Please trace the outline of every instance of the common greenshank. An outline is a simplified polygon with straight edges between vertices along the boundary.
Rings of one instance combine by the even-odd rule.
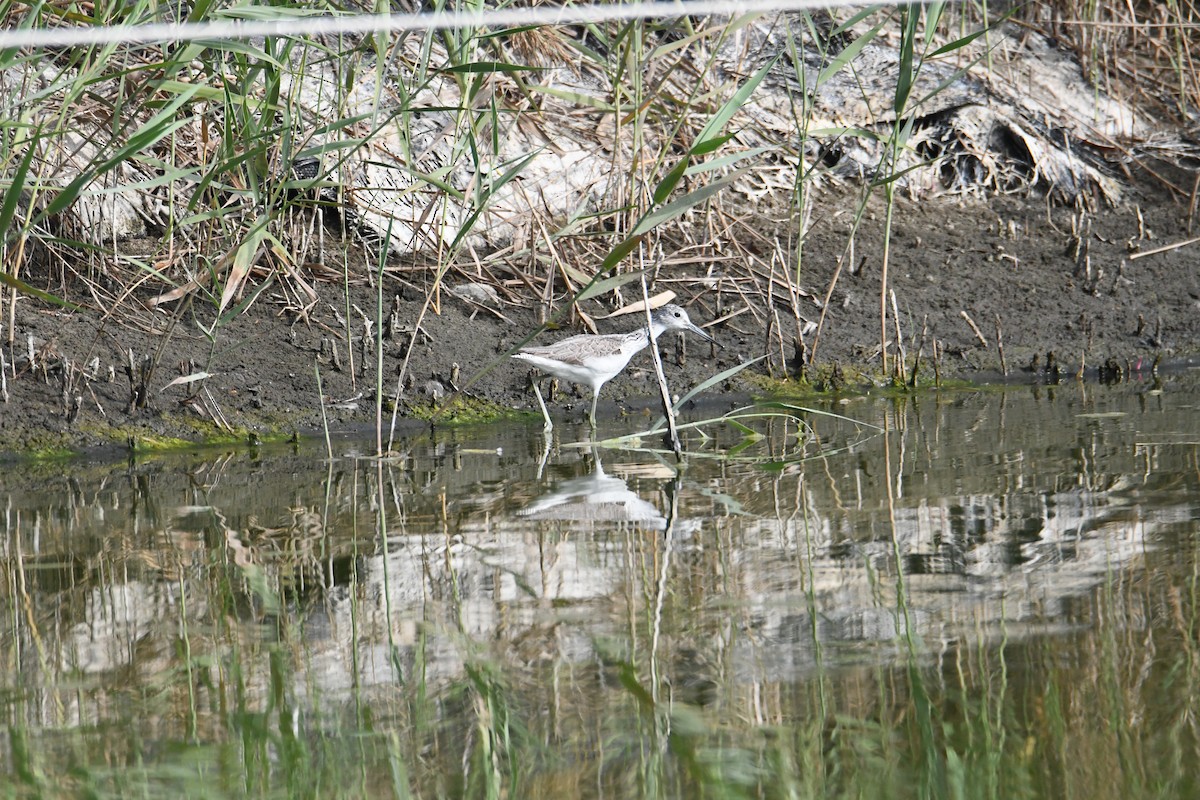
[[[523,361],[554,377],[590,387],[593,394],[589,416],[590,425],[595,428],[595,413],[599,391],[604,384],[623,370],[634,354],[645,348],[652,339],[669,330],[689,330],[709,341],[714,341],[712,337],[693,323],[684,309],[674,304],[667,304],[653,311],[649,329],[644,326],[627,333],[600,335],[585,334],[573,336],[543,347],[526,347],[511,356]],[[547,429],[552,427],[543,402],[542,407]],[[541,403],[541,395],[535,382],[534,387]]]

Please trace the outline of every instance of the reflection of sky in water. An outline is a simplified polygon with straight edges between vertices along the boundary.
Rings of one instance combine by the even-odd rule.
[[[822,416],[811,418],[815,438],[797,443],[795,426],[761,425],[766,438],[741,456],[772,456],[773,465],[708,457],[739,441],[727,430],[688,444],[696,453],[678,479],[666,460],[645,451],[543,445],[539,430],[475,429],[407,441],[404,456],[385,464],[345,458],[328,465],[315,451],[223,456],[192,462],[167,460],[111,469],[94,465],[50,478],[0,474],[0,496],[7,505],[6,557],[11,570],[23,570],[33,616],[14,615],[11,578],[4,647],[12,651],[36,638],[50,659],[23,662],[21,681],[54,680],[42,670],[98,676],[166,668],[184,627],[194,636],[193,651],[216,657],[234,639],[265,643],[281,638],[298,653],[297,683],[334,691],[395,681],[396,672],[422,668],[427,679],[454,678],[475,647],[576,664],[597,658],[597,643],[627,640],[649,616],[677,644],[732,653],[736,680],[798,681],[815,664],[861,663],[894,658],[909,631],[930,654],[955,643],[1076,629],[1075,600],[1108,579],[1143,566],[1146,552],[1196,535],[1200,490],[1196,484],[1195,396],[1067,387],[1055,391],[1026,389],[891,402],[858,400],[837,411],[889,429],[885,435]]]

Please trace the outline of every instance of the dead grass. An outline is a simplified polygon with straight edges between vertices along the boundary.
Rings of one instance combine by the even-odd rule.
[[[1165,3],[1100,2],[1088,3],[1054,0],[1048,3],[1026,4],[1017,14],[1023,24],[1046,32],[1075,54],[1085,73],[1098,89],[1114,97],[1127,100],[1152,112],[1157,116],[1180,123],[1186,122],[1200,105],[1200,6],[1188,0]]]

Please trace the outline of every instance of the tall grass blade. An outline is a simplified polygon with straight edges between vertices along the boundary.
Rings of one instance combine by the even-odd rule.
[[[3,202],[0,206],[0,242],[7,242],[13,230],[11,226],[16,214],[21,193],[24,189],[32,162],[36,152],[36,143],[40,138],[40,128],[23,143],[27,146],[26,153],[19,163],[5,190]]]
[[[916,78],[916,72],[914,66],[915,43],[917,38],[917,27],[919,20],[919,16],[912,7],[904,6],[900,9],[901,19],[901,34],[900,57],[893,109],[898,117],[903,115],[911,90]]]
[[[742,171],[738,171],[690,192],[663,206],[644,215],[631,235],[635,237],[646,233],[662,223],[680,216],[693,208],[706,202],[726,188],[740,175]]]
[[[998,26],[1012,17],[1019,8],[1015,5],[991,24],[959,38],[936,49],[925,57],[928,60],[960,50],[968,46],[977,39],[995,30]],[[972,62],[977,63],[982,57]]]
[[[539,148],[520,159],[495,182],[490,182],[482,198],[476,203],[474,208],[464,221],[450,247],[452,251],[472,232],[478,219],[488,208],[497,191],[520,174],[529,163],[540,154],[543,148]]]
[[[158,175],[142,180],[124,183],[112,186],[92,188],[81,193],[80,197],[98,197],[137,191],[144,191],[162,186],[169,186],[177,182],[194,180],[199,174],[200,170],[196,167],[182,168],[168,167],[165,163],[150,159],[146,159],[143,163],[162,171]]]
[[[692,398],[711,387],[732,377],[747,368],[767,358],[766,354],[734,366],[706,379],[682,396],[678,402],[674,404],[675,409],[680,409]],[[666,421],[665,416],[660,418],[651,426],[650,431],[658,431]]]
[[[73,204],[87,185],[96,178],[139,152],[147,150],[154,144],[179,129],[192,123],[187,117],[175,118],[178,110],[195,96],[199,87],[187,88],[149,120],[109,157],[89,167],[82,172],[57,194],[38,216],[38,221],[57,215]]]
[[[0,282],[19,292],[35,297],[45,302],[74,311],[82,308],[78,304],[72,303],[28,284],[4,272],[0,272]]]
[[[762,152],[763,147],[749,153],[726,156],[720,165],[714,164],[705,170],[688,167],[690,159],[716,150],[733,137],[722,132],[732,118],[743,106],[780,57],[776,55],[739,87],[708,120],[697,136],[688,153],[671,168],[657,185],[652,196],[654,205],[661,206],[644,214],[628,238],[614,248],[603,262],[601,274],[612,268],[639,244],[644,234],[661,224],[683,214],[690,209],[705,202],[728,185],[739,173],[732,174],[693,191],[669,203],[662,205],[675,189],[685,175],[715,170]]]
[[[594,108],[609,113],[614,112],[617,107],[601,98],[589,94],[548,86],[533,85],[529,87],[530,91],[545,94],[563,100],[572,105]]]
[[[880,11],[885,6],[877,5],[873,5],[860,10],[844,21],[832,29],[828,35],[829,38],[835,37],[852,30],[858,23]]]
[[[472,62],[453,66],[438,70],[444,74],[474,74],[511,73],[531,71],[541,71],[540,67],[521,65],[503,62]]]
[[[664,203],[673,191],[684,175],[688,166],[688,158],[685,157],[680,159],[672,169],[668,171],[664,178],[660,181],[653,194],[653,204],[658,205]]]
[[[267,217],[262,217],[253,226],[235,252],[232,267],[223,289],[218,308],[218,317],[222,314],[229,303],[241,288],[245,279],[256,262],[261,247],[268,234],[267,228],[269,221]]]
[[[853,60],[862,50],[865,46],[875,39],[887,20],[883,19],[871,29],[859,36],[827,63],[818,75],[815,82],[814,89],[818,88],[826,82]]]
[[[603,278],[595,279],[586,285],[584,289],[577,294],[575,300],[578,302],[605,294],[628,283],[636,281],[644,274],[645,270],[637,270]]]
[[[723,170],[741,161],[747,160],[777,149],[773,146],[763,146],[736,152],[688,166],[684,173],[689,176],[702,174],[710,172]]]
[[[874,424],[832,412],[819,409],[801,406],[781,401],[761,401],[756,404],[757,408],[776,409],[791,412],[798,412],[810,415],[817,415],[852,423],[858,426],[869,428],[882,432],[883,428]]]
[[[704,140],[695,144],[688,153],[693,156],[705,155],[718,149],[726,143],[734,138],[736,134],[729,133]]]
[[[635,234],[627,238],[613,247],[602,263],[598,274],[602,275],[614,268],[631,252],[640,244],[644,237],[644,234]]]
[[[775,55],[734,92],[709,120],[697,136],[691,152],[695,153],[697,148],[702,146],[710,140],[718,137],[726,125],[732,118],[745,104],[751,95],[781,56]]]
[[[260,62],[264,64],[269,64],[277,69],[283,70],[287,67],[282,61],[264,49],[254,46],[247,42],[235,40],[197,40],[195,44],[203,44],[205,49],[230,54],[236,54],[244,56],[251,62]]]

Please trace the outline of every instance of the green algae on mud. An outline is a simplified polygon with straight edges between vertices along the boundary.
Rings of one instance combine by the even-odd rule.
[[[21,454],[21,458],[31,461],[40,462],[49,462],[69,460],[77,455],[76,451],[69,448],[61,447],[44,447],[26,451]]]
[[[0,435],[0,461],[54,461],[67,459],[77,454],[77,450],[71,437],[62,432],[50,431],[35,432],[28,430],[18,430],[10,434]]]
[[[412,419],[438,425],[453,426],[481,424],[507,419],[519,419],[533,416],[531,412],[513,408],[488,400],[474,396],[457,393],[440,403],[433,405],[412,405],[408,410]]]
[[[143,425],[119,425],[85,424],[58,431],[33,434],[27,430],[18,432],[11,436],[0,436],[0,462],[68,460],[92,453],[109,451],[130,453],[137,455],[182,452],[199,449],[218,448],[251,448],[261,445],[295,441],[299,435],[297,431],[255,430],[244,428],[224,430],[215,425],[196,419],[176,418],[165,422],[161,419],[153,429]]]

